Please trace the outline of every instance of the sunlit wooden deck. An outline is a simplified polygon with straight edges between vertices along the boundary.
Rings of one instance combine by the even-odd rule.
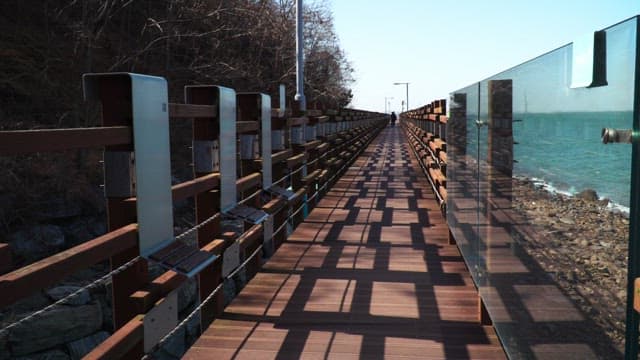
[[[430,188],[416,161],[411,154],[401,129],[395,126],[382,132],[266,264],[185,355],[187,359],[213,358],[218,359],[441,359],[503,359],[505,355],[492,327],[480,325],[478,321],[478,296],[456,245],[448,245],[448,229]]]

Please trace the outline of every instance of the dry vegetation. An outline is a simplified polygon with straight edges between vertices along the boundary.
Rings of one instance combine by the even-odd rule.
[[[91,72],[127,71],[162,76],[169,80],[171,101],[181,101],[184,84],[215,84],[231,87],[239,91],[258,91],[275,94],[279,84],[285,84],[292,98],[295,79],[295,8],[292,0],[9,0],[0,3],[0,130],[94,126],[99,124],[98,106],[82,102],[81,74]],[[84,216],[102,213],[99,185],[101,181],[100,152],[91,150],[54,154],[36,154],[18,157],[0,157],[0,243],[13,231],[46,220],[33,215],[34,210],[55,203],[80,203]],[[317,103],[329,108],[338,108],[349,104],[352,70],[337,41],[330,12],[322,4],[311,4],[305,11],[306,94],[309,104]],[[181,179],[189,175],[188,164],[183,165],[176,176]],[[173,132],[188,137],[188,126],[178,127]],[[183,145],[174,147],[188,154]]]

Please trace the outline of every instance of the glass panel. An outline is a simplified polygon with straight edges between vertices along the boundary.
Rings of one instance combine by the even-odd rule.
[[[573,45],[570,44],[451,94],[448,148],[447,219],[490,316],[510,358],[560,358],[568,353],[577,358],[620,358],[623,353],[627,280],[626,276],[631,172],[631,146],[627,144],[602,145],[601,128],[632,129],[633,117],[637,17],[604,30],[599,46],[606,50],[606,64],[601,49],[594,51],[594,79],[590,87],[572,88]],[[603,72],[595,69],[606,66],[606,80]]]

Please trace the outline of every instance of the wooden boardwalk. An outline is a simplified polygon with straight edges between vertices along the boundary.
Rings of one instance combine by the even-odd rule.
[[[505,355],[492,327],[479,325],[477,293],[456,246],[448,244],[448,229],[430,188],[407,144],[402,129],[386,128],[370,145],[275,254],[185,355],[186,359],[388,359],[504,359]]]

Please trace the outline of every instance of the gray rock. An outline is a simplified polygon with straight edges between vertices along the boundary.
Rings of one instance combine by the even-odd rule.
[[[236,282],[232,279],[225,278],[224,281],[223,289],[224,297],[224,306],[226,307],[235,297],[237,293]]]
[[[80,339],[101,330],[102,326],[102,313],[100,305],[95,301],[93,304],[74,307],[70,306],[59,306],[12,329],[9,338],[9,342],[13,351],[14,355],[25,355],[33,353],[75,340]]]
[[[598,196],[596,191],[592,189],[586,189],[582,191],[575,195],[576,198],[582,199],[588,201],[596,201],[598,200]]]
[[[0,334],[0,360],[6,360],[10,358],[10,354],[8,346],[8,333],[4,333]]]
[[[109,294],[99,293],[101,294],[94,294],[94,299],[100,304],[103,316],[103,329],[110,332],[114,331],[113,320],[113,313],[111,305],[111,295]]]
[[[88,225],[88,229],[94,237],[96,237],[105,234],[107,231],[106,222],[105,224],[104,220],[94,218],[90,220]]]
[[[60,350],[54,349],[56,350],[52,350],[43,352],[15,358],[15,360],[67,360],[72,359],[66,353]]]
[[[41,292],[36,292],[36,293],[20,300],[14,304],[8,307],[6,313],[19,314],[30,313],[37,310],[41,309],[51,304],[51,302],[49,298]]]
[[[178,312],[181,312],[190,305],[195,302],[198,296],[198,292],[196,278],[193,278],[186,281],[180,288],[178,294]]]
[[[46,200],[41,205],[38,212],[34,214],[43,220],[58,219],[63,219],[75,217],[81,215],[82,211],[81,207],[79,203],[66,200],[64,197],[58,196]]]
[[[575,223],[576,222],[572,219],[568,218],[560,218],[559,221],[564,224],[570,225],[574,225]]]
[[[65,244],[65,237],[61,228],[54,225],[37,225],[24,229],[9,235],[8,240],[14,253],[19,256],[30,262],[36,260],[46,257],[60,251]]]
[[[72,359],[80,359],[91,351],[110,336],[109,332],[103,331],[99,332],[84,338],[77,340],[71,342],[66,344],[67,349]]]
[[[186,335],[188,343],[191,344],[199,337],[200,333],[200,322],[201,318],[198,312],[192,319],[188,321],[185,327],[186,331]]]
[[[168,360],[180,359],[186,351],[185,333],[186,332],[184,327],[179,330],[170,338],[167,341],[154,355],[153,359]]]
[[[77,286],[60,286],[46,291],[47,295],[55,302],[81,289],[81,287]],[[85,289],[75,296],[69,300],[65,302],[65,304],[72,305],[84,305],[90,302],[91,298],[88,290]]]
[[[94,238],[93,234],[89,230],[87,221],[84,219],[74,221],[63,228],[66,241],[69,246],[72,246],[83,243],[89,240]]]

